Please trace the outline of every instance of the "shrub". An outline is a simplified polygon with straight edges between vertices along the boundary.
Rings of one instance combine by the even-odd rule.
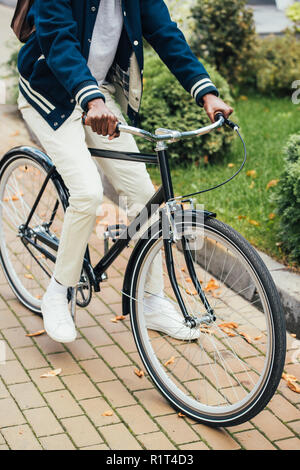
[[[289,6],[286,11],[286,15],[294,24],[295,30],[299,32],[300,32],[300,3],[298,2],[291,5]]]
[[[269,94],[284,95],[291,94],[291,86],[294,81],[300,79],[300,43],[292,32],[288,32],[283,36],[269,36],[257,42],[256,53],[256,57],[253,63],[253,68],[256,78],[256,86],[259,91],[265,94]]]
[[[246,0],[197,0],[195,5],[192,9],[192,14],[195,21],[195,28],[194,37],[192,41],[192,48],[198,55],[210,63],[216,66],[221,75],[227,79],[229,83],[240,84],[248,81],[248,65],[254,55],[254,47],[256,39],[255,25],[252,10],[246,6]]]
[[[285,156],[283,173],[277,188],[275,198],[277,205],[277,211],[280,216],[280,240],[282,244],[281,248],[288,254],[289,260],[300,264],[300,133],[291,136],[284,150]]]
[[[185,91],[176,79],[169,71],[156,54],[149,52],[145,58],[145,68],[144,91],[143,102],[141,110],[141,126],[152,133],[156,128],[161,127],[179,130],[189,130],[202,127],[210,122],[203,108],[198,107],[190,94]],[[198,138],[183,140],[171,145],[170,152],[174,162],[178,164],[185,164],[200,160],[200,157],[216,155],[225,152],[233,137],[232,131],[224,129],[217,131]],[[219,90],[222,97],[227,103],[232,103],[228,85],[224,79],[210,66],[204,64],[207,68],[209,74]],[[152,150],[148,142],[138,139],[140,149],[146,151]]]

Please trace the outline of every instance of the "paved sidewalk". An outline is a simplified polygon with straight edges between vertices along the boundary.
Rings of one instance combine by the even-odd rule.
[[[132,337],[129,319],[115,323],[110,320],[121,313],[121,288],[127,253],[109,270],[109,279],[103,286],[102,292],[96,295],[87,309],[78,309],[77,319],[79,335],[77,341],[67,346],[55,342],[45,335],[27,338],[26,334],[38,331],[43,328],[42,320],[24,308],[17,300],[7,284],[1,270],[0,275],[0,338],[6,345],[6,363],[0,366],[0,449],[126,449],[130,450],[143,449],[159,450],[180,449],[188,450],[277,449],[300,449],[300,394],[291,391],[283,380],[268,407],[253,420],[237,427],[215,430],[188,419],[179,417],[155,389],[147,376],[140,378],[134,373],[134,368],[143,369]],[[13,146],[31,142],[21,121],[16,128],[15,114],[6,106],[3,120],[3,108],[0,117],[6,128],[1,127],[1,135],[7,138],[0,141],[0,155]],[[300,382],[299,341],[289,334],[285,372],[295,375]],[[59,377],[41,378],[42,373],[58,368],[63,369]],[[100,242],[94,232],[92,239],[93,256],[97,256]],[[107,411],[113,411],[112,416],[101,416]]]

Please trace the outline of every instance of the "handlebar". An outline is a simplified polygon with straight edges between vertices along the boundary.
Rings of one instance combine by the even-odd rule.
[[[155,131],[155,135],[143,129],[138,128],[118,123],[116,129],[117,131],[126,133],[144,138],[146,140],[153,142],[160,142],[164,141],[173,142],[192,137],[195,137],[206,134],[224,125],[224,124],[228,125],[235,130],[239,127],[234,123],[226,119],[222,113],[217,113],[215,117],[215,122],[209,125],[195,130],[182,132],[175,130],[160,128]],[[84,112],[82,119],[84,125],[86,116]]]

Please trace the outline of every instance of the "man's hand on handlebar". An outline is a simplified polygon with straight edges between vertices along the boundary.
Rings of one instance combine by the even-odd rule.
[[[85,125],[91,126],[92,130],[98,134],[105,136],[109,136],[109,140],[119,137],[120,133],[116,129],[119,121],[117,117],[109,110],[103,100],[100,98],[89,101],[88,104],[88,111],[84,121]]]
[[[203,98],[204,108],[208,116],[212,123],[215,122],[215,118],[216,114],[220,113],[223,114],[226,119],[232,114],[233,110],[230,106],[226,104],[223,100],[210,93],[203,96]]]

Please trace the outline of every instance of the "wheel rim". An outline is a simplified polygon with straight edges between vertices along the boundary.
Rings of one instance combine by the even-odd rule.
[[[202,284],[207,290],[206,294],[216,312],[217,320],[209,329],[201,328],[199,341],[182,341],[174,340],[168,335],[147,330],[144,313],[144,299],[147,271],[153,260],[162,248],[162,239],[156,240],[146,258],[143,260],[137,281],[137,290],[135,306],[136,312],[135,321],[142,343],[139,347],[142,357],[146,355],[145,364],[154,381],[162,391],[166,388],[168,397],[179,408],[189,410],[189,414],[208,416],[212,419],[227,420],[244,413],[253,406],[265,388],[272,367],[274,351],[274,335],[272,318],[268,301],[263,288],[254,269],[241,254],[239,249],[228,240],[224,243],[224,236],[216,231],[210,230],[202,249],[206,251],[206,266],[210,265],[208,270],[203,269],[203,255],[202,267],[196,267],[202,278]],[[234,266],[233,258],[229,258],[229,254],[239,260],[239,283],[245,275],[241,273],[242,267],[248,275],[256,294],[252,301],[245,300],[246,288],[238,288],[238,277],[231,277],[228,260],[232,259],[231,265]],[[226,253],[218,275],[211,273],[211,260],[218,244]],[[176,270],[178,282],[182,282],[181,289],[182,296],[185,289],[191,289],[181,268],[184,264],[183,256],[177,248],[177,265]],[[238,328],[219,327],[230,322],[238,324]],[[195,297],[190,295],[188,310],[191,311],[191,304],[195,304]],[[232,304],[238,301],[241,306],[238,313]],[[170,295],[170,288],[164,290]],[[172,364],[167,363],[173,358]],[[208,241],[211,247],[208,251]],[[236,336],[228,336],[229,333]]]
[[[40,307],[42,297],[53,271],[54,264],[33,247],[28,245],[34,257],[25,247],[18,235],[20,225],[24,224],[34,201],[46,177],[46,171],[36,162],[32,159],[20,156],[16,156],[14,161],[9,164],[2,175],[0,185],[0,235],[1,261],[12,288],[25,304],[38,311]],[[55,212],[54,220],[50,228],[51,233],[60,238],[64,211],[56,188],[50,179],[30,224],[32,228],[49,221],[57,200],[59,204]],[[48,248],[48,251],[55,255],[55,251]]]

